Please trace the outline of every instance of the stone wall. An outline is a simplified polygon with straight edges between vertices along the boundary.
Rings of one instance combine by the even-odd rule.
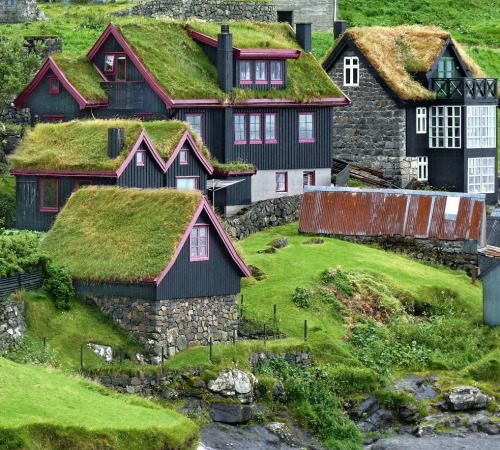
[[[12,153],[21,141],[23,135],[23,131],[19,129],[14,130],[7,127],[5,131],[0,125],[0,163],[7,163],[7,155]]]
[[[273,0],[277,11],[293,11],[293,22],[295,23],[303,22],[312,23],[313,31],[329,31],[333,29],[333,1],[317,0],[310,0],[306,1],[302,0]]]
[[[344,56],[356,56],[352,51],[348,50],[338,60],[329,73],[330,78],[339,86],[351,101],[349,107],[339,108],[334,108],[333,118],[334,124],[334,156],[356,164],[382,171],[385,178],[399,185],[406,187],[412,179],[417,179],[417,157],[406,157],[406,112],[404,108],[398,106],[370,73],[360,60],[359,86],[343,86]]]
[[[42,46],[41,56],[43,61],[44,60],[51,55],[55,53],[62,53],[62,39],[54,36],[28,36],[24,38],[25,42],[24,46],[30,51],[38,51],[38,47]]]
[[[375,244],[383,249],[398,253],[403,253],[414,259],[444,265],[454,269],[464,270],[470,275],[472,271],[477,265],[477,254],[464,253],[464,240],[449,241],[434,239],[419,239],[411,237],[376,237],[354,236],[343,236],[335,235],[334,237],[347,241],[363,244]]]
[[[256,232],[261,231],[270,227],[297,221],[299,218],[302,201],[302,195],[295,195],[260,201],[253,204],[239,212],[238,215],[229,217],[223,221],[223,227],[230,238],[234,240],[240,240]]]
[[[306,366],[310,366],[312,363],[312,354],[308,351],[295,351],[297,352],[281,353],[274,353],[268,352],[252,353],[249,358],[249,361],[252,367],[255,368],[261,365],[265,362],[270,360],[279,358],[283,359],[288,362],[289,365],[302,367]]]
[[[25,306],[24,302],[10,301],[0,302],[0,348],[6,347],[12,344],[17,339],[23,336],[26,331],[25,312]]]
[[[125,9],[117,12],[111,15],[118,16],[136,15],[156,17],[165,16],[175,19],[183,19],[196,18],[211,22],[228,21],[228,20],[239,21],[247,20],[265,22],[275,22],[277,17],[275,7],[273,2],[255,1],[217,0],[208,0],[201,2],[194,0],[151,0]]]
[[[45,15],[37,8],[37,0],[14,0],[14,4],[11,6],[7,6],[5,1],[0,2],[0,24],[13,23],[20,23],[30,21],[45,19]]]
[[[120,326],[142,344],[147,352],[155,356],[155,362],[159,362],[163,346],[166,356],[172,355],[190,346],[201,345],[208,345],[210,337],[216,343],[223,343],[231,341],[233,330],[238,326],[236,295],[218,296],[211,297],[153,301],[123,297],[114,297],[96,294],[82,293],[80,297],[111,317]]]
[[[23,125],[29,126],[31,123],[31,116],[29,108],[19,109],[10,105],[6,105],[8,106],[0,107],[0,122],[4,124],[8,124]],[[1,132],[3,127],[0,127]]]

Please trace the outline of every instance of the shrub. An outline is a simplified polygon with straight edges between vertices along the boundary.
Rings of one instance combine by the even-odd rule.
[[[39,251],[40,238],[40,234],[35,232],[30,232],[26,231],[16,232],[4,231],[0,236],[0,277],[5,276],[11,276],[19,272],[29,270],[46,261],[45,255]]]
[[[55,352],[48,347],[44,349],[40,344],[25,336],[25,337],[19,339],[8,349],[0,349],[0,357],[4,357],[20,364],[43,365],[55,365],[56,361],[56,357]]]
[[[371,392],[379,387],[381,383],[381,380],[378,374],[372,369],[361,367],[348,366],[341,364],[340,365],[330,366],[327,370],[330,386],[334,392],[342,396],[348,394],[367,392]]]
[[[43,288],[52,298],[56,308],[64,310],[70,310],[70,302],[74,299],[75,293],[71,276],[66,268],[62,266],[50,263],[44,267],[44,275]]]
[[[309,301],[311,296],[311,292],[309,289],[301,287],[296,287],[293,295],[292,296],[292,300],[295,304],[296,305],[301,308],[306,308],[310,306],[310,305]]]
[[[341,267],[337,267],[337,269],[333,269],[329,268],[322,272],[321,276],[321,280],[323,284],[332,284],[336,286],[341,293],[347,296],[352,296],[354,292],[353,288],[350,284],[349,279],[345,273],[341,271]]]

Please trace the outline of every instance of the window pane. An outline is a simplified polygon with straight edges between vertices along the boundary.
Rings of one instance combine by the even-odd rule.
[[[313,115],[311,114],[300,114],[299,117],[299,139],[313,139]]]
[[[266,141],[272,140],[276,140],[276,115],[274,114],[266,114],[265,117],[265,137]]]
[[[43,196],[42,207],[45,208],[54,208],[54,209],[58,207],[57,190],[57,180],[45,180],[42,182],[43,186]]]
[[[250,135],[250,140],[253,141],[260,141],[261,139],[260,126],[260,119],[261,121],[260,115],[250,115],[249,119],[250,121],[249,127]]]
[[[246,142],[245,129],[245,116],[243,115],[235,115],[234,117],[235,131],[235,141],[244,142]]]
[[[117,59],[117,70],[116,79],[119,80],[125,80],[126,78],[126,57],[124,56],[119,56]]]
[[[267,66],[266,62],[256,62],[255,64],[256,80],[259,81],[263,81],[267,80],[266,71],[266,66]]]
[[[115,56],[113,55],[105,55],[105,59],[104,70],[106,72],[112,72],[114,68],[114,62]]]
[[[196,178],[177,178],[176,181],[176,187],[179,189],[194,190],[198,189],[197,188]]]
[[[240,62],[240,81],[251,81],[251,71],[250,62]]]
[[[185,118],[186,122],[190,124],[191,129],[197,133],[201,138],[202,136],[202,118],[201,114],[190,114],[185,116]]]
[[[283,79],[282,72],[282,63],[280,62],[271,62],[271,80],[274,81],[279,81]]]

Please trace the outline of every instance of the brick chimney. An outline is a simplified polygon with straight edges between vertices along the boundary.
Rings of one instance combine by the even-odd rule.
[[[310,53],[312,49],[312,27],[311,23],[296,23],[296,36],[297,40],[301,46],[304,50],[306,52]]]
[[[108,128],[108,157],[112,159],[116,158],[121,152],[123,148],[124,144],[124,128]]]
[[[229,31],[229,24],[221,24],[221,33],[218,34],[217,61],[218,83],[222,90],[227,93],[231,92],[233,88],[233,39],[232,35]]]

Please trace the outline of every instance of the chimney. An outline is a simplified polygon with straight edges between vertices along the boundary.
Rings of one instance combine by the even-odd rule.
[[[344,20],[335,20],[334,23],[334,41],[343,33],[347,30],[348,24],[348,22]]]
[[[312,27],[311,23],[296,23],[296,36],[297,40],[301,46],[304,50],[306,52],[310,53],[312,48]]]
[[[121,152],[123,148],[124,144],[124,128],[108,128],[108,157],[112,159],[116,158]]]
[[[217,61],[218,83],[222,90],[227,93],[232,91],[233,87],[233,43],[232,34],[229,33],[229,24],[221,24],[221,33],[218,34]]]

